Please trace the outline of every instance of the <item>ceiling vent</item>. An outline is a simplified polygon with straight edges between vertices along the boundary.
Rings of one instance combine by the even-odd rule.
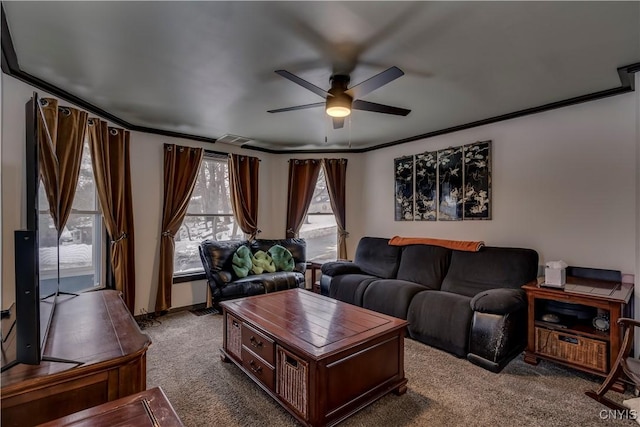
[[[244,137],[236,135],[229,134],[225,134],[216,140],[216,143],[222,143],[237,146],[241,146],[251,141],[251,139]]]

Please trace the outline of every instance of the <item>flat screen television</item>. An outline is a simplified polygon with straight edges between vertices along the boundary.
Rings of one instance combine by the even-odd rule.
[[[41,148],[51,149],[50,153],[55,153],[52,140],[48,131],[37,93],[26,104],[25,186],[26,190],[26,228],[14,231],[15,245],[15,274],[16,298],[13,331],[15,335],[15,360],[5,360],[6,364],[2,368],[2,372],[20,363],[34,365],[39,364],[43,358],[44,346],[53,315],[58,291],[56,286],[50,287],[42,295],[39,266],[39,232],[40,208],[38,197],[40,182],[40,172]],[[54,164],[58,162],[53,155],[51,160]]]

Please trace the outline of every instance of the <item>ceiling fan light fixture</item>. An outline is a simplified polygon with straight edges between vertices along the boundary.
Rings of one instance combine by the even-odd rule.
[[[348,95],[343,93],[337,96],[333,96],[327,97],[326,104],[326,112],[328,116],[341,118],[347,116],[351,114],[352,98]]]

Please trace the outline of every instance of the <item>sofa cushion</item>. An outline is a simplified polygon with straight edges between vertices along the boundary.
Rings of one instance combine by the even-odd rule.
[[[434,347],[439,348],[454,354],[459,357],[465,357],[468,351],[469,331],[473,312],[470,307],[470,298],[462,295],[441,291],[426,290],[415,295],[410,304],[407,315],[409,335],[413,338]]]
[[[485,247],[478,252],[471,252],[453,251],[450,266],[442,284],[441,290],[471,297],[482,291],[495,288],[509,288],[518,289],[523,285],[536,279],[538,267],[538,253],[530,249],[494,247]]]
[[[262,250],[266,252],[275,245],[280,245],[290,251],[295,262],[293,270],[304,274],[306,269],[306,243],[304,239],[300,238],[289,238],[287,239],[257,239],[251,242],[252,253],[258,250]]]
[[[232,263],[232,268],[235,273],[237,277],[241,278],[245,277],[250,274],[252,266],[251,252],[249,248],[245,245],[239,247],[236,251],[233,256]]]
[[[263,286],[262,293],[267,293],[296,288],[304,284],[304,275],[297,272],[276,272],[274,273],[266,273],[255,275],[251,275],[237,280],[232,283],[235,285],[240,285],[247,286],[258,283]]]
[[[394,279],[374,280],[367,288],[364,293],[362,301],[362,307],[402,319],[407,319],[407,311],[411,301],[416,294],[425,290],[425,287],[416,283]]]
[[[348,274],[346,275],[339,275],[332,278],[329,290],[329,296],[341,301],[359,306],[362,306],[362,297],[367,288],[373,281],[378,279],[377,277],[369,275],[359,274]]]
[[[398,269],[401,248],[397,246],[390,246],[388,243],[389,239],[372,237],[364,237],[359,240],[354,259],[354,261],[364,273],[386,279],[395,278]]]
[[[281,245],[277,244],[268,249],[268,253],[271,257],[277,271],[293,271],[295,264],[293,257],[290,251]]]
[[[439,290],[449,267],[452,250],[438,246],[426,245],[411,245],[403,247],[399,266],[397,274],[397,279],[418,283],[434,290]]]
[[[240,246],[249,243],[245,240],[217,241],[208,239],[202,242],[199,247],[204,268],[206,273],[216,273],[222,271],[232,271],[232,265],[233,255]]]
[[[502,315],[525,309],[527,305],[526,296],[525,292],[520,289],[498,288],[480,292],[471,299],[470,304],[471,309],[478,312]]]

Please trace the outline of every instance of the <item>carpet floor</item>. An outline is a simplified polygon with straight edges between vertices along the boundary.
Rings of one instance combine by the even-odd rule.
[[[410,339],[405,339],[405,372],[408,379],[408,392],[401,396],[387,395],[343,422],[341,426],[591,426],[609,425],[630,426],[636,425],[634,421],[606,419],[605,407],[584,395],[585,390],[598,387],[602,379],[543,361],[536,366],[525,364],[520,357],[513,361],[499,374],[494,374],[468,362]],[[219,356],[223,327],[222,316],[218,314],[196,316],[186,310],[167,315],[144,325],[144,331],[153,339],[147,355],[147,387],[162,387],[185,426],[296,426],[297,422],[232,363],[223,363]],[[634,396],[610,392],[608,396],[618,401]]]

